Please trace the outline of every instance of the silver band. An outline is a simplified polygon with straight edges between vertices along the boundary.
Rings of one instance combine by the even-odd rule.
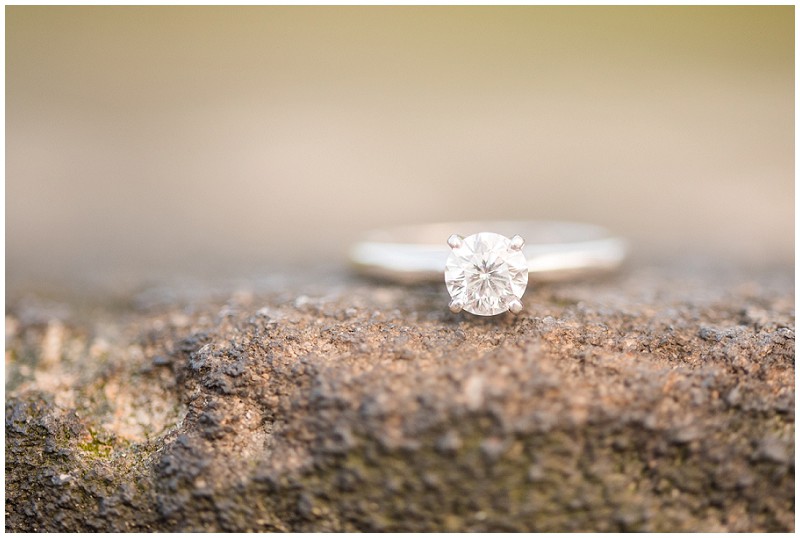
[[[574,222],[504,221],[500,222],[459,222],[400,227],[369,232],[350,249],[350,260],[360,273],[405,283],[441,281],[450,248],[446,241],[451,234],[456,233],[465,236],[480,232],[493,232],[510,237],[517,234],[525,239],[524,253],[528,262],[530,280],[538,282],[560,281],[615,270],[622,262],[627,251],[624,241],[598,226]]]

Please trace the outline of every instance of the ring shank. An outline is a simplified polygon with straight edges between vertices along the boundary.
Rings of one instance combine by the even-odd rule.
[[[583,223],[544,221],[497,221],[493,222],[459,222],[403,227],[371,231],[352,247],[349,254],[352,264],[361,274],[406,283],[429,282],[442,280],[446,261],[450,249],[445,240],[453,233],[465,236],[484,231],[489,231],[511,237],[517,233],[525,239],[524,253],[529,265],[529,280],[539,282],[561,281],[611,271],[620,266],[626,254],[625,242],[601,227]]]

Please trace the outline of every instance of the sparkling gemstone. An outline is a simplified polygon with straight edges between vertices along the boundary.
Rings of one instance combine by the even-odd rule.
[[[473,314],[485,316],[494,315],[507,311],[511,301],[521,298],[526,288],[528,279],[528,267],[526,259],[522,251],[511,247],[511,239],[495,233],[482,232],[466,237],[453,248],[446,262],[445,281],[451,297],[460,304],[464,310]]]

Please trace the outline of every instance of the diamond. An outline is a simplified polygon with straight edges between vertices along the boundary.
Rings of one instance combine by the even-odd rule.
[[[452,299],[451,308],[454,312],[462,309],[475,315],[488,316],[503,313],[510,309],[517,312],[522,307],[519,301],[526,289],[528,278],[528,265],[525,257],[521,250],[523,240],[517,236],[511,239],[495,233],[483,232],[463,238],[453,235],[447,242],[453,248],[446,262],[445,281]]]

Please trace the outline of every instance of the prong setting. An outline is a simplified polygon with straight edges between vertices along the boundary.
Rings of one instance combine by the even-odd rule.
[[[465,237],[454,235],[447,240],[452,249],[445,264],[445,282],[451,297],[450,310],[454,312],[462,311],[481,316],[490,316],[513,310],[518,313],[522,308],[521,299],[527,285],[529,267],[523,251],[511,247],[512,238],[491,232],[481,232]],[[514,243],[523,244],[522,238],[516,238]]]
[[[525,242],[523,238],[519,235],[514,235],[510,241],[510,248],[514,250],[519,251],[524,247]]]
[[[463,246],[463,241],[464,241],[463,237],[457,234],[453,234],[447,239],[447,244],[453,249],[457,249]]]
[[[518,314],[523,310],[523,306],[519,298],[513,297],[508,303],[509,312],[510,310],[514,314]]]

